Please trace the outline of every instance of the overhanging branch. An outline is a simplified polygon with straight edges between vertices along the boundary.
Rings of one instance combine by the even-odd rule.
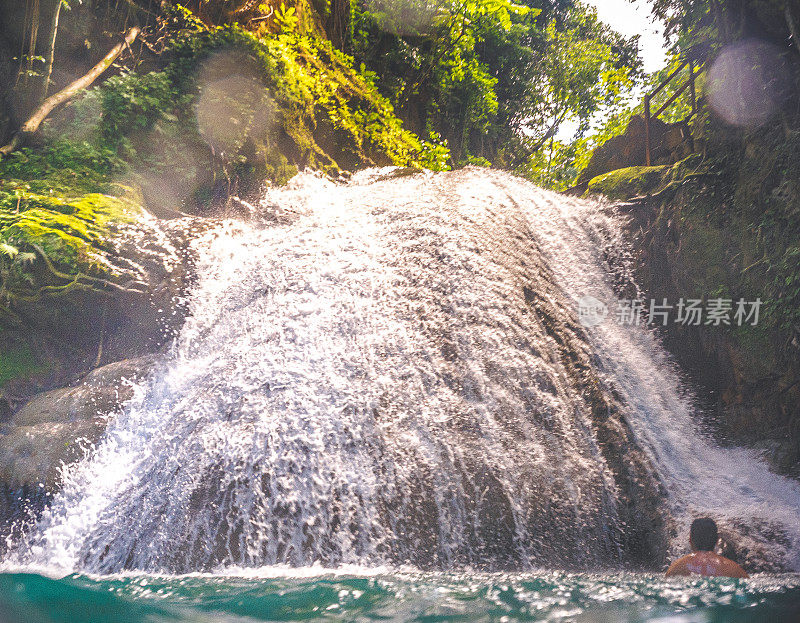
[[[0,148],[0,158],[9,154],[20,147],[28,137],[34,134],[44,120],[54,109],[72,98],[78,93],[89,86],[112,64],[125,48],[129,47],[140,33],[140,29],[137,25],[129,30],[122,41],[112,48],[107,55],[86,74],[74,81],[65,88],[49,97],[35,110],[33,114],[21,127],[8,144]]]

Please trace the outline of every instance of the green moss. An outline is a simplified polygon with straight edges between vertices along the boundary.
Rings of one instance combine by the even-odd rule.
[[[24,343],[10,348],[4,348],[0,355],[0,388],[10,381],[19,378],[25,377],[42,371],[46,368],[39,363],[29,345]]]
[[[727,237],[721,229],[701,219],[691,216],[685,216],[682,229],[681,244],[685,265],[691,267],[691,274],[685,276],[688,282],[695,284],[694,292],[686,292],[687,296],[727,296],[728,280],[724,262],[727,245]]]
[[[328,41],[314,35],[291,32],[259,38],[234,25],[182,38],[176,44],[173,51],[176,60],[165,70],[178,90],[189,92],[196,87],[193,80],[201,66],[205,72],[225,54],[241,59],[236,66],[256,71],[274,104],[274,126],[267,132],[255,138],[266,151],[278,151],[278,139],[281,134],[287,135],[293,144],[293,153],[283,153],[296,163],[328,171],[361,165],[392,164],[403,166],[418,164],[427,148],[414,134],[404,130],[389,101],[380,94],[368,74],[354,68],[352,59],[334,48]],[[269,174],[272,166],[258,169]],[[271,154],[266,160],[276,159]]]
[[[672,165],[669,172],[669,179],[672,181],[681,181],[696,174],[702,169],[703,165],[702,161],[703,159],[701,154],[692,154]]]
[[[72,290],[96,287],[105,279],[113,278],[112,270],[105,257],[109,241],[117,225],[137,218],[141,200],[132,189],[112,182],[112,177],[121,174],[127,167],[112,151],[86,142],[61,142],[34,149],[23,149],[0,161],[0,327],[19,324],[20,320],[15,311],[18,302],[36,302],[40,297],[66,294]]]
[[[602,194],[612,199],[625,199],[645,194],[650,194],[659,189],[664,184],[665,176],[670,167],[666,165],[647,167],[643,166],[623,168],[600,175],[589,181],[587,193],[592,194]]]
[[[79,197],[59,197],[28,192],[23,185],[16,188],[17,194],[9,193],[0,201],[0,305],[9,311],[15,300],[33,301],[45,294],[60,294],[76,287],[87,287],[87,280],[113,277],[112,271],[102,253],[108,249],[109,239],[117,225],[136,219],[140,208],[130,197],[116,197],[93,192]]]
[[[290,164],[286,156],[276,151],[269,151],[265,156],[265,169],[269,178],[279,185],[282,185],[289,181],[292,177],[298,173],[298,168],[294,165]]]
[[[740,358],[737,367],[746,378],[765,378],[775,371],[778,364],[778,354],[769,333],[756,326],[744,325],[735,329],[733,339],[735,347],[734,353]]]

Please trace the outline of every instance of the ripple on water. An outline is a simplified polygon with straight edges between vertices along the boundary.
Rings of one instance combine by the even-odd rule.
[[[516,621],[715,622],[796,621],[800,610],[800,575],[761,576],[745,581],[724,578],[666,579],[660,576],[636,574],[587,574],[556,572],[516,574],[462,574],[374,571],[355,574],[318,570],[310,572],[278,568],[250,573],[247,577],[203,575],[165,577],[134,575],[97,578],[75,575],[57,580],[33,574],[0,574],[0,619],[5,623],[160,623],[188,621],[204,623],[301,620],[364,621]]]

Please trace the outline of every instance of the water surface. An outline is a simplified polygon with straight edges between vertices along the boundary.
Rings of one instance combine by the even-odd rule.
[[[288,570],[279,568],[241,576],[196,575],[166,577],[139,575],[94,578],[76,574],[59,580],[29,573],[0,575],[0,619],[5,623],[120,623],[290,621],[512,621],[718,622],[797,621],[800,614],[800,575],[761,576],[745,581],[720,578],[667,579],[651,574],[586,574],[559,572],[500,574],[463,574],[375,571],[346,573],[317,570]]]

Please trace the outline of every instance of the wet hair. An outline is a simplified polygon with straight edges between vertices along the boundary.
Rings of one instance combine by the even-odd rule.
[[[698,518],[693,521],[690,530],[690,540],[695,549],[703,551],[713,551],[716,545],[718,538],[718,531],[716,523],[711,518]]]

